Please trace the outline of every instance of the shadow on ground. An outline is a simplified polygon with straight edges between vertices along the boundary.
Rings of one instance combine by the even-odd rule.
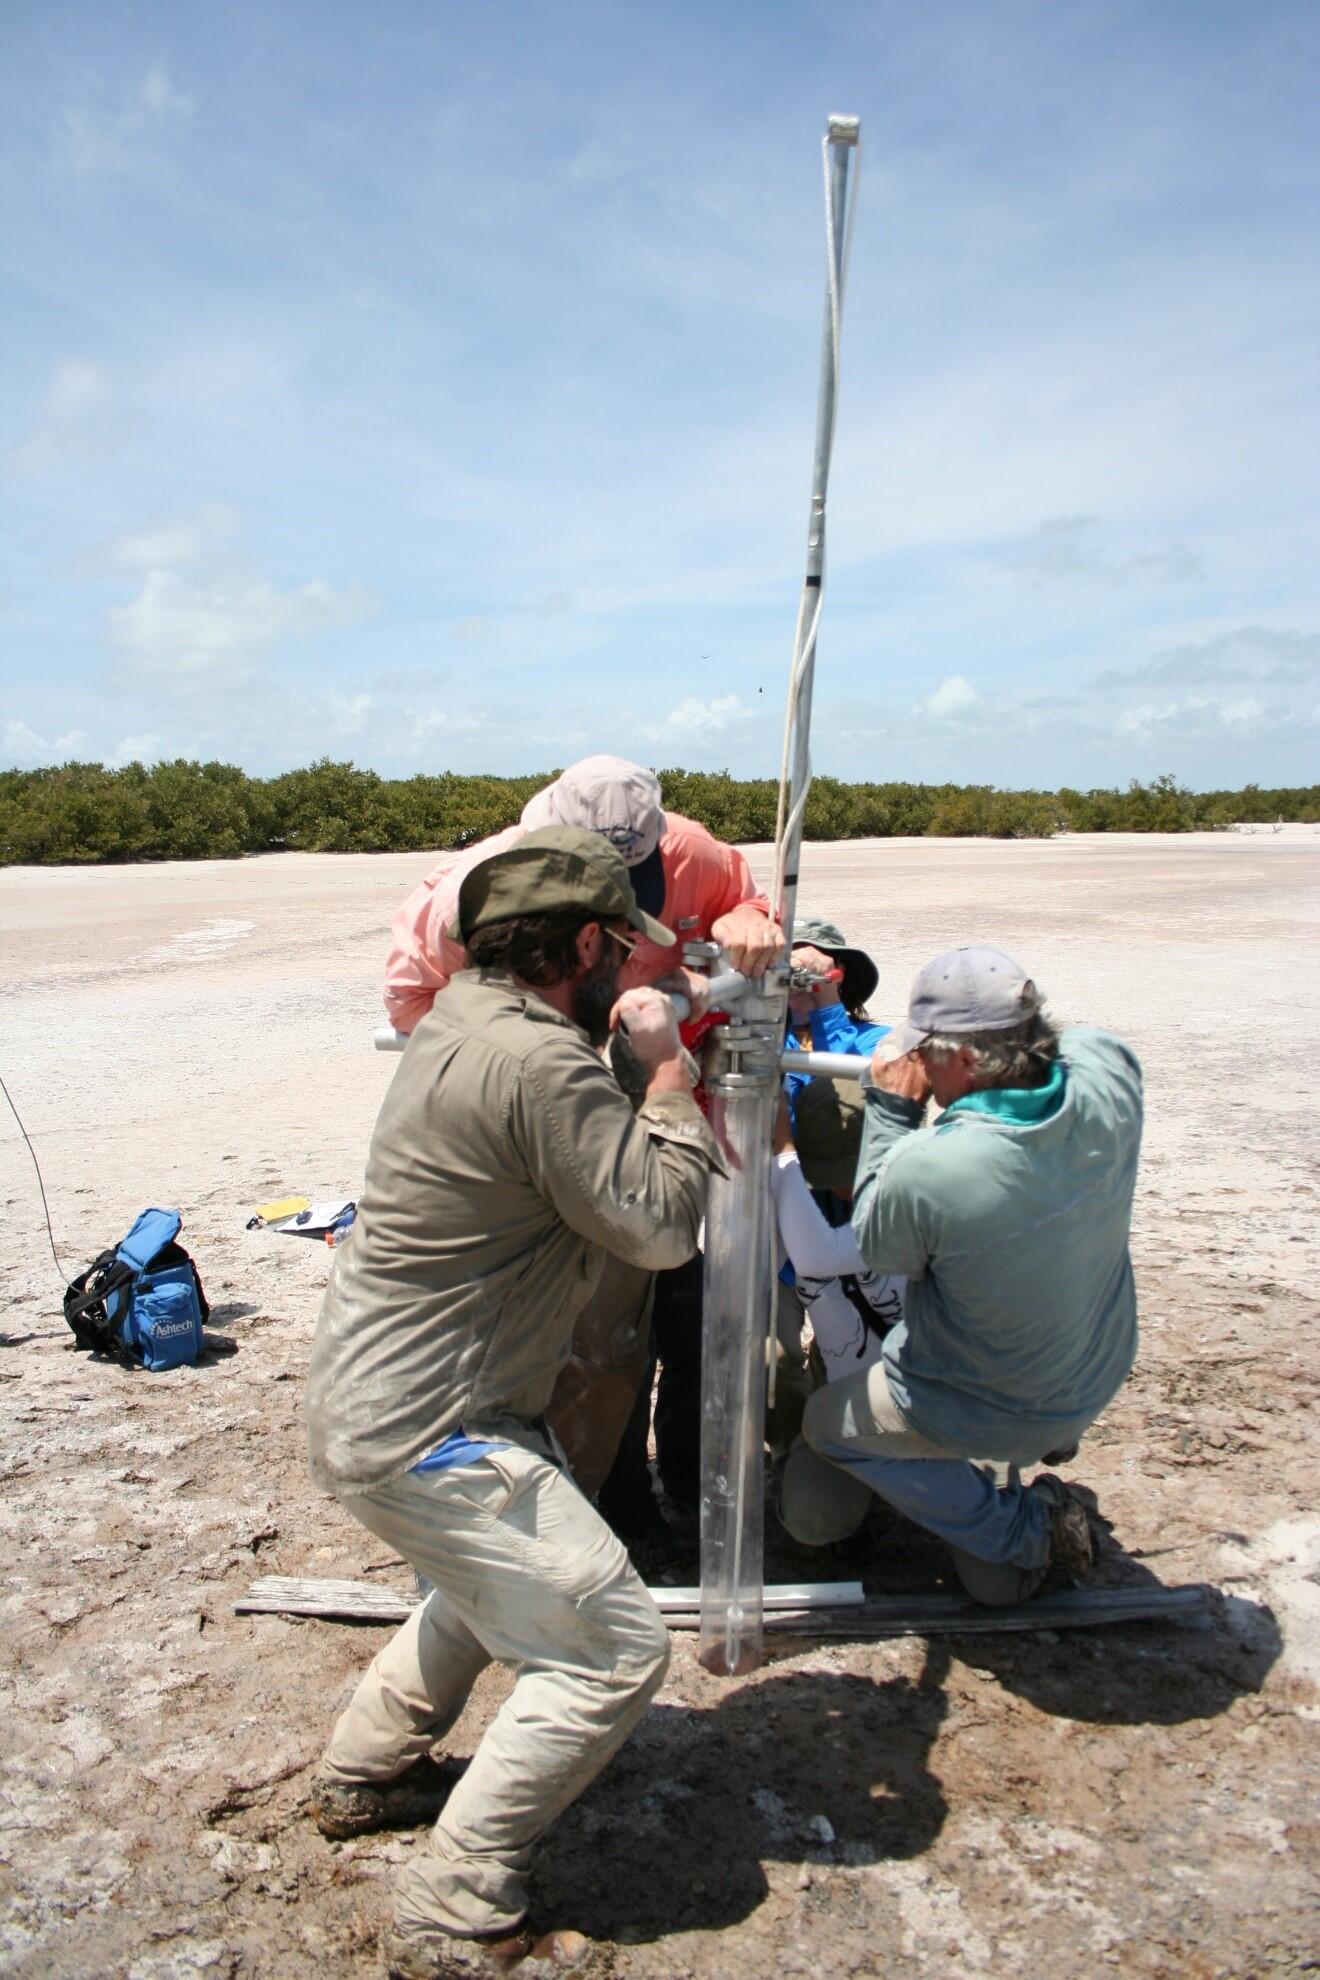
[[[678,1932],[722,1929],[748,1918],[768,1896],[767,1863],[847,1862],[853,1865],[921,1857],[938,1838],[948,1811],[930,1757],[949,1709],[945,1682],[955,1661],[978,1670],[1043,1713],[1100,1726],[1166,1726],[1217,1717],[1243,1695],[1257,1692],[1282,1648],[1279,1630],[1268,1608],[1215,1594],[1200,1624],[1136,1623],[1099,1629],[931,1638],[918,1678],[775,1670],[772,1660],[758,1680],[720,1695],[708,1708],[654,1707],[606,1774],[559,1823],[538,1854],[535,1878],[544,1916],[568,1917],[592,1938],[645,1942]],[[929,1535],[883,1511],[857,1544],[807,1556],[767,1533],[767,1580],[861,1578],[871,1594],[911,1594],[953,1585],[944,1548]],[[1083,1487],[1098,1544],[1096,1587],[1160,1586],[1158,1576],[1123,1549]],[[804,1644],[797,1638],[784,1652],[800,1657]]]
[[[678,1931],[723,1929],[748,1917],[768,1894],[764,1862],[836,1861],[840,1845],[854,1864],[919,1856],[936,1840],[946,1816],[946,1801],[928,1760],[948,1707],[944,1685],[952,1656],[947,1645],[930,1644],[919,1679],[804,1673],[771,1674],[723,1694],[711,1709],[654,1706],[603,1778],[562,1819],[538,1853],[534,1879],[546,1916],[568,1917],[591,1938],[649,1941]]]
[[[1029,1635],[953,1639],[964,1662],[993,1674],[1006,1689],[1028,1699],[1037,1709],[1078,1721],[1104,1725],[1173,1725],[1220,1716],[1240,1697],[1258,1692],[1282,1651],[1283,1640],[1276,1618],[1266,1605],[1211,1589],[1205,1618],[1190,1624],[1150,1622]],[[1074,1486],[1075,1495],[1086,1505],[1096,1549],[1096,1566],[1089,1588],[1164,1587],[1161,1577],[1123,1547],[1088,1487]]]

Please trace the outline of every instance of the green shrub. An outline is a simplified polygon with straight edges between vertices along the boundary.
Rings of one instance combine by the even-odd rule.
[[[388,782],[372,771],[327,759],[268,780],[254,779],[232,765],[178,759],[146,768],[138,762],[113,770],[91,762],[0,773],[0,864],[70,864],[229,857],[270,850],[366,851],[435,849],[486,837],[516,821],[528,799],[558,774],[555,770],[517,778],[447,773]],[[986,785],[849,784],[823,774],[812,785],[805,812],[805,837],[818,841],[905,836],[1043,837],[1059,830],[1165,832],[1225,828],[1239,822],[1320,821],[1320,787],[1192,793],[1167,774],[1122,790],[1005,791]],[[729,772],[659,771],[664,804],[730,842],[770,841],[776,828],[777,784],[771,779],[737,780]]]

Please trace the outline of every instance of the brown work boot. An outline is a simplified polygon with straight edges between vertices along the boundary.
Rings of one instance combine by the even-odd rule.
[[[1044,1500],[1049,1507],[1051,1550],[1049,1567],[1060,1569],[1074,1581],[1085,1580],[1095,1563],[1088,1519],[1084,1507],[1071,1496],[1063,1480],[1050,1473],[1042,1473],[1032,1480],[1027,1492]]]
[[[446,1934],[437,1928],[423,1935],[395,1926],[387,1932],[382,1947],[388,1980],[503,1980],[512,1974],[518,1980],[565,1980],[587,1975],[591,1965],[592,1942],[574,1931],[552,1931],[538,1936],[525,1928],[514,1934],[467,1937]]]
[[[384,1828],[414,1828],[434,1822],[467,1763],[447,1759],[439,1763],[424,1755],[393,1780],[379,1783],[347,1783],[321,1778],[314,1782],[307,1807],[321,1834],[332,1840],[342,1840]]]

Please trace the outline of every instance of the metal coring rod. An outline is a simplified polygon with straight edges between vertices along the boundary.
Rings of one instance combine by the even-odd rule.
[[[808,529],[806,571],[798,615],[788,698],[777,813],[775,906],[786,940],[791,946],[805,809],[811,781],[809,739],[816,646],[823,600],[826,553],[826,501],[836,419],[842,308],[852,214],[848,206],[848,164],[860,141],[860,122],[855,116],[830,116],[823,145],[825,189],[827,276],[814,460]]]
[[[782,966],[740,990],[729,1022],[716,1026],[707,1045],[705,1079],[711,1123],[726,1152],[726,1174],[712,1174],[707,1205],[704,1269],[700,1515],[701,1600],[699,1658],[706,1670],[728,1677],[756,1669],[762,1661],[764,1453],[767,1372],[774,1334],[777,1247],[770,1190],[769,1151],[781,1084],[788,1011],[788,971]],[[857,118],[832,116],[824,140],[827,285],[805,581],[797,622],[788,696],[776,835],[775,909],[791,952],[801,839],[810,774],[809,738],[813,673],[824,581],[826,495],[835,423],[841,314],[848,233],[848,167],[860,137]]]

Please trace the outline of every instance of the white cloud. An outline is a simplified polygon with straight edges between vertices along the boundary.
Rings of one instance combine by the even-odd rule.
[[[151,66],[143,79],[140,92],[140,101],[144,112],[151,117],[175,116],[180,117],[191,116],[194,105],[192,97],[174,88],[163,65],[158,63]]]
[[[921,707],[926,714],[938,721],[956,722],[971,714],[980,704],[980,698],[970,682],[963,675],[955,675],[945,679]]]
[[[1163,583],[1188,583],[1205,576],[1201,560],[1185,544],[1176,541],[1148,550],[1117,554],[1104,548],[1097,517],[1070,514],[1049,519],[1039,526],[1026,551],[1013,562],[1012,568],[1038,583],[1084,583],[1114,586],[1148,579]]]
[[[104,761],[109,768],[120,768],[131,762],[146,764],[160,760],[162,754],[161,737],[155,732],[124,737],[114,749],[105,756]]]
[[[726,736],[752,718],[752,711],[745,706],[736,693],[704,701],[691,695],[677,705],[659,724],[643,728],[641,732],[649,741],[701,745]]]
[[[210,503],[122,535],[108,547],[111,565],[137,578],[137,595],[107,612],[108,640],[120,657],[118,688],[132,682],[168,680],[181,684],[240,678],[280,645],[363,619],[371,601],[359,586],[336,588],[320,577],[282,588],[230,548],[242,525],[239,513],[224,504]],[[323,710],[328,727],[354,733],[362,726],[371,697],[346,693],[327,682]]]
[[[1284,690],[1289,683],[1320,683],[1320,635],[1247,624],[1202,641],[1183,643],[1160,651],[1149,661],[1132,669],[1108,669],[1092,679],[1092,689],[1121,691],[1137,683],[1202,686],[1212,682],[1224,685],[1272,685]]]
[[[136,569],[173,569],[198,562],[204,555],[210,554],[235,533],[238,521],[236,512],[226,505],[213,504],[119,539],[111,546],[110,555],[116,563]]]
[[[1254,697],[1245,697],[1236,701],[1219,703],[1218,714],[1220,722],[1226,726],[1250,725],[1258,722],[1267,714],[1264,705]]]
[[[114,394],[109,374],[101,365],[85,360],[65,360],[57,365],[51,377],[39,422],[13,452],[18,467],[34,473],[95,458],[104,453],[114,436]]]
[[[284,640],[304,637],[362,617],[366,608],[362,594],[353,590],[335,591],[321,579],[282,591],[267,581],[251,577],[187,579],[166,568],[148,569],[136,599],[109,612],[111,639],[134,667],[145,673],[202,679],[225,670],[243,674],[264,654]]]
[[[1119,578],[1146,575],[1168,583],[1194,582],[1205,576],[1203,561],[1183,543],[1176,541],[1153,551],[1135,553],[1112,568]]]
[[[4,755],[6,763],[21,768],[36,768],[77,758],[87,745],[87,737],[83,731],[75,729],[51,740],[43,739],[23,720],[9,720],[4,729]]]
[[[1142,703],[1122,711],[1118,720],[1118,732],[1123,735],[1142,736],[1165,731],[1173,732],[1190,741],[1203,739],[1222,729],[1241,731],[1259,730],[1263,725],[1282,726],[1284,711],[1271,708],[1254,696],[1230,697],[1209,693],[1188,695],[1161,702]]]
[[[339,737],[359,735],[366,729],[374,704],[374,697],[369,693],[346,694],[336,690],[321,698],[320,713],[323,721],[330,732]]]
[[[1184,715],[1183,705],[1175,700],[1161,704],[1144,703],[1123,711],[1118,718],[1118,730],[1121,735],[1145,735],[1160,727],[1180,723]]]
[[[1320,677],[1320,636],[1258,626],[1241,626],[1207,639],[1164,649],[1149,661],[1127,669],[1108,669],[1093,677],[1082,691],[1087,699],[1117,706],[1113,730],[1122,737],[1147,737],[1165,733],[1193,743],[1229,735],[1235,743],[1248,739],[1295,738],[1314,724],[1309,698]]]
[[[409,733],[416,737],[426,737],[441,735],[449,739],[473,736],[486,730],[489,726],[482,715],[465,712],[448,707],[421,710],[408,716],[407,726]]]
[[[487,613],[473,613],[457,619],[452,626],[452,637],[462,644],[487,645],[506,641],[512,630],[525,639],[528,621],[552,623],[563,620],[571,614],[573,607],[571,595],[561,589],[555,589],[527,604],[511,604],[497,618]]]
[[[80,81],[76,99],[64,105],[56,135],[57,155],[78,177],[89,179],[141,170],[151,160],[157,136],[173,124],[180,124],[193,114],[194,99],[174,86],[163,63],[151,63],[134,88],[113,101],[98,75],[86,74]]]
[[[5,724],[4,747],[7,762],[18,767],[33,767],[47,760],[46,745],[27,723],[17,720],[11,720]]]
[[[530,608],[536,617],[551,618],[563,617],[572,611],[572,597],[566,590],[556,589],[548,592]]]
[[[106,403],[110,394],[108,377],[100,367],[87,362],[71,361],[58,366],[49,391],[47,411],[51,417],[63,420],[79,419]]]

